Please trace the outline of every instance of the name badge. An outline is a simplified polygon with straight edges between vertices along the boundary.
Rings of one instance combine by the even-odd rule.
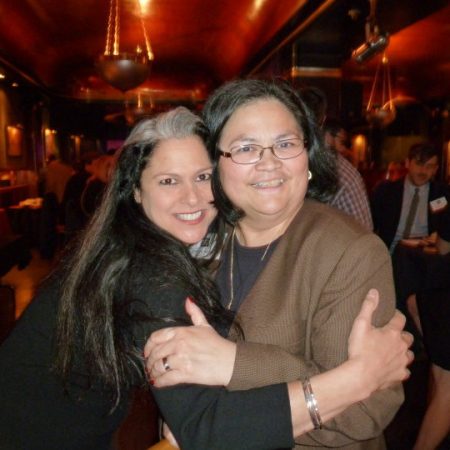
[[[430,201],[430,208],[433,213],[435,213],[441,211],[446,208],[446,207],[448,203],[446,197],[443,196],[432,201]]]

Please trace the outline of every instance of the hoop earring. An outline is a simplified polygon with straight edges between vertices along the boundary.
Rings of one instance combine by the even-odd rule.
[[[311,180],[312,178],[312,173],[309,169],[308,171],[308,180]]]

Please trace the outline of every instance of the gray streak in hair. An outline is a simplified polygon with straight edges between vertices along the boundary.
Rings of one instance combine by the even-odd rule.
[[[173,138],[180,139],[198,134],[199,129],[203,128],[203,122],[199,117],[186,108],[181,106],[152,118],[143,120],[136,125],[126,140],[124,145],[128,145],[136,143],[145,143],[156,145],[159,141]]]

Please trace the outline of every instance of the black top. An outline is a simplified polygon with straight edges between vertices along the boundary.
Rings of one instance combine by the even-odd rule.
[[[450,242],[450,205],[447,205],[447,206],[444,212],[440,215],[440,219],[437,231],[439,235],[442,239]]]
[[[59,379],[50,370],[52,359],[52,345],[58,301],[55,287],[50,286],[42,290],[25,311],[11,335],[0,348],[0,447],[4,450],[70,450],[109,449],[113,433],[125,416],[130,394],[125,390],[118,408],[111,414],[110,394],[96,384],[90,388],[82,369],[71,375],[69,390],[65,392]],[[163,416],[183,450],[220,449],[265,449],[288,448],[293,446],[291,419],[286,384],[281,384],[265,388],[238,392],[229,392],[225,389],[186,385],[163,389],[153,389],[153,393]],[[132,296],[135,307],[146,309],[148,314],[158,317],[185,317],[184,308],[186,293],[174,286],[157,288],[149,282],[151,275],[147,266],[132,274]],[[148,335],[153,331],[164,326],[161,321],[150,321],[139,325],[133,324],[129,330],[137,346],[142,349]]]
[[[267,245],[256,247],[246,247],[241,245],[236,238],[234,241],[234,261],[233,268],[231,268],[231,238],[228,242],[222,253],[221,259],[222,261],[217,271],[216,277],[216,281],[219,288],[223,305],[227,307],[229,304],[232,311],[238,311],[242,303],[245,299],[255,283],[259,275],[262,271],[269,260],[277,245],[280,239],[278,238]],[[233,301],[230,303],[231,299],[231,284],[233,284]],[[231,283],[230,276],[231,269],[233,269],[233,283]]]

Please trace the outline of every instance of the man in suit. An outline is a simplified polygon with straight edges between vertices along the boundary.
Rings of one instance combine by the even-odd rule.
[[[432,180],[437,172],[439,165],[438,152],[430,143],[422,143],[411,146],[405,164],[408,171],[405,177],[393,182],[387,181],[381,184],[374,190],[371,200],[372,215],[374,224],[374,230],[385,243],[392,253],[400,240],[406,238],[426,237],[436,230],[439,213],[447,206],[448,198],[448,190],[446,186]]]

